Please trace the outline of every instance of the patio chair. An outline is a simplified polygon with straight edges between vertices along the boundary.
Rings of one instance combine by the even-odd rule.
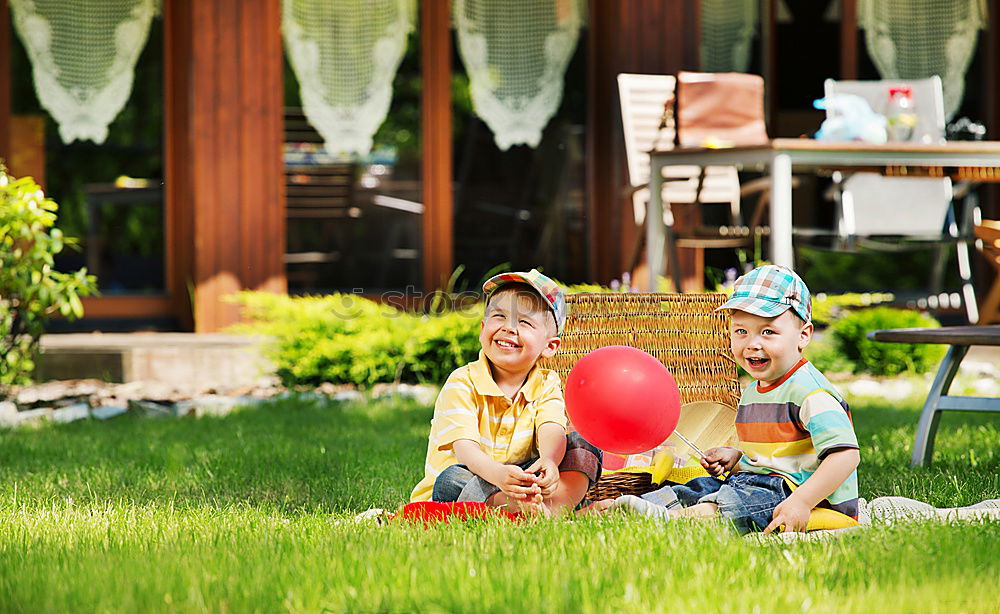
[[[974,233],[978,241],[981,252],[995,270],[993,281],[981,306],[979,324],[987,324],[1000,323],[1000,220],[983,220],[974,227]]]
[[[953,204],[957,196],[968,191],[968,185],[954,186],[950,178],[922,177],[916,178],[886,177],[876,173],[862,172],[846,175],[836,171],[833,175],[835,186],[834,199],[837,204],[835,227],[835,249],[849,251],[862,247],[878,250],[900,251],[931,247],[937,251],[929,282],[931,294],[940,293],[947,257],[947,244],[955,244],[963,299],[970,324],[978,320],[978,311],[972,282],[968,242],[970,237],[974,206],[967,206],[959,223]],[[890,87],[905,84],[911,87],[917,118],[913,140],[919,142],[939,142],[944,139],[945,117],[941,82],[938,76],[927,79],[906,81],[840,81],[829,79],[824,82],[825,96],[844,93],[862,96],[877,113],[883,110]]]
[[[315,291],[326,286],[324,273],[335,265],[351,266],[352,240],[361,210],[355,204],[356,165],[348,162],[335,162],[317,157],[310,147],[304,153],[290,159],[287,151],[284,172],[286,199],[287,244],[284,259],[289,286],[297,291]],[[300,109],[287,108],[284,117],[284,141],[286,146],[319,145],[323,140],[312,127]]]
[[[752,229],[744,224],[740,199],[753,194],[766,193],[767,181],[758,180],[741,187],[736,168],[731,166],[714,166],[703,169],[696,166],[674,166],[666,169],[662,195],[664,206],[663,222],[666,227],[666,250],[675,289],[680,290],[680,276],[677,264],[679,248],[745,248],[753,245],[755,232],[765,232],[759,227]],[[622,73],[617,76],[629,183],[635,223],[641,228],[645,222],[646,208],[649,197],[650,151],[673,149],[675,136],[674,101],[677,79],[670,75],[638,74]],[[728,209],[723,215],[725,224],[707,227],[700,222],[704,217],[700,208],[693,217],[697,222],[690,228],[678,229],[675,225],[675,205],[703,205],[712,203],[724,204]],[[632,248],[629,261],[630,269],[638,263],[645,234],[640,231]]]

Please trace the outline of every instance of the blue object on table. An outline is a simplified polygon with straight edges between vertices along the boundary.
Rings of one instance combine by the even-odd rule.
[[[886,117],[874,112],[868,102],[860,96],[851,94],[833,94],[814,101],[814,108],[827,111],[827,117],[815,135],[816,139],[822,141],[852,141],[859,140],[867,143],[882,144],[887,142]]]

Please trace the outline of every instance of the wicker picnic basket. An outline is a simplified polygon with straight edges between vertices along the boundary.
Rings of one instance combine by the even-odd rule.
[[[567,296],[568,312],[560,348],[556,355],[543,363],[545,367],[556,370],[564,385],[569,372],[579,359],[593,350],[612,345],[624,345],[643,350],[660,360],[670,371],[679,387],[681,405],[698,401],[710,401],[736,408],[740,394],[736,364],[729,349],[728,315],[714,310],[726,300],[725,294],[642,294],[610,293],[605,294],[576,294]],[[608,472],[587,493],[588,498],[595,500],[627,494],[641,494],[654,489],[649,473]]]

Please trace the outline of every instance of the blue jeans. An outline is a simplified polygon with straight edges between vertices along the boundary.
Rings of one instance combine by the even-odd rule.
[[[455,464],[448,467],[439,474],[434,483],[432,494],[432,502],[454,502],[459,501],[484,502],[500,490],[499,488],[475,474],[464,465]],[[558,467],[559,471],[579,471],[588,477],[590,488],[601,476],[602,452],[584,439],[577,432],[567,433],[566,450],[562,461]],[[517,464],[524,470],[537,460],[537,456]]]
[[[783,478],[745,472],[733,473],[724,481],[709,477],[695,479],[681,485],[672,486],[672,489],[683,506],[687,507],[704,502],[715,503],[719,508],[720,515],[733,523],[738,532],[742,534],[762,530],[770,524],[775,507],[792,493]]]

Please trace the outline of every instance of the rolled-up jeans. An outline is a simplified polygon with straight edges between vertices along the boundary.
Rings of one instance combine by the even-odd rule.
[[[434,483],[432,494],[432,502],[484,502],[500,490],[497,486],[485,480],[471,471],[464,465],[456,464],[448,467],[439,474]],[[601,476],[602,452],[575,432],[567,433],[566,451],[558,467],[560,473],[567,471],[577,471],[587,476],[590,488]],[[539,459],[535,457],[516,464],[524,470]]]
[[[712,477],[697,478],[684,484],[670,487],[685,508],[700,503],[711,502],[718,506],[720,515],[731,522],[740,534],[763,530],[771,521],[775,507],[787,498],[792,492],[781,476],[766,475],[744,472],[732,473],[724,482]]]

